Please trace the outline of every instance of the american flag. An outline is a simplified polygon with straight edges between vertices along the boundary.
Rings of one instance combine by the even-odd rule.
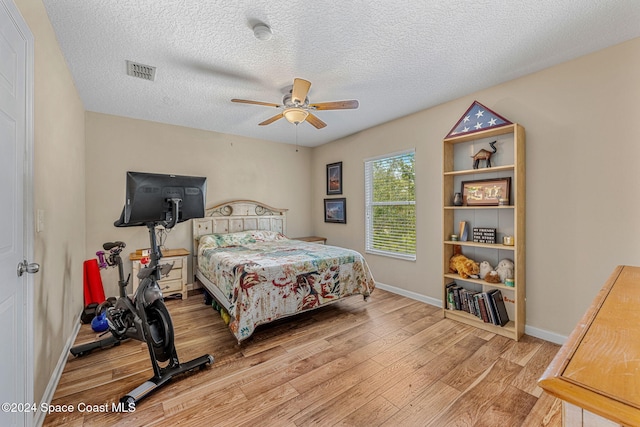
[[[447,135],[446,138],[463,135],[488,129],[513,124],[503,117],[484,106],[475,100],[465,113]]]

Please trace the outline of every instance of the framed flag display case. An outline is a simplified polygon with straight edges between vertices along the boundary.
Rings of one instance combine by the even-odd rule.
[[[456,137],[486,130],[492,128],[500,127],[513,124],[510,121],[489,109],[477,101],[475,100],[465,113],[451,130],[445,138]]]

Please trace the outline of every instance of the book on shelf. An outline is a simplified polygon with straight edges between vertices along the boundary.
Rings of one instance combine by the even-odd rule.
[[[500,326],[506,325],[509,321],[509,318],[503,298],[501,291],[499,289],[495,289],[487,293],[489,296],[491,304],[495,312],[496,321],[493,323]]]
[[[475,292],[473,295],[473,304],[475,308],[475,313],[474,313],[478,318],[482,318],[481,312],[480,301],[479,301],[481,294],[480,292]]]
[[[472,315],[478,316],[479,312],[479,308],[477,304],[476,297],[479,293],[480,292],[474,291],[470,291],[468,295],[468,298],[470,310],[469,309],[470,314],[474,314]]]
[[[459,235],[460,241],[467,241],[468,237],[468,231],[469,227],[467,222],[465,221],[460,221],[459,226]]]
[[[489,292],[483,292],[483,296],[485,303],[489,319],[489,323],[491,323],[497,325],[497,320],[494,306],[493,306]]]
[[[454,288],[457,286],[455,282],[453,282],[446,285],[447,304],[447,308],[450,310],[454,310],[456,309]]]
[[[478,317],[486,323],[490,322],[487,311],[487,307],[485,302],[485,298],[483,294],[479,293],[477,296],[477,302],[479,307],[479,311],[480,315]]]

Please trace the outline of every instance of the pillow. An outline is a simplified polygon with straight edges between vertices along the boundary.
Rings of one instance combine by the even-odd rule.
[[[253,230],[249,232],[253,238],[257,241],[268,241],[283,240],[287,240],[287,237],[280,233],[275,231],[259,230]]]
[[[279,232],[262,230],[250,230],[250,231],[222,234],[211,234],[200,237],[199,241],[200,241],[199,245],[201,248],[206,246],[208,248],[220,248],[244,245],[261,241],[266,241],[283,240],[288,238]]]

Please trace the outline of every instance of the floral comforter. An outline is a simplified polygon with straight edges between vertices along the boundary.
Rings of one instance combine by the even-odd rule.
[[[288,239],[281,234],[267,231],[252,231],[239,233],[206,235],[200,238],[198,249],[198,265],[201,272],[222,291],[229,303],[231,316],[230,329],[239,341],[246,339],[252,334],[256,326],[288,315],[315,308],[353,294],[362,294],[366,299],[375,287],[374,280],[362,255],[355,251],[337,247]]]

